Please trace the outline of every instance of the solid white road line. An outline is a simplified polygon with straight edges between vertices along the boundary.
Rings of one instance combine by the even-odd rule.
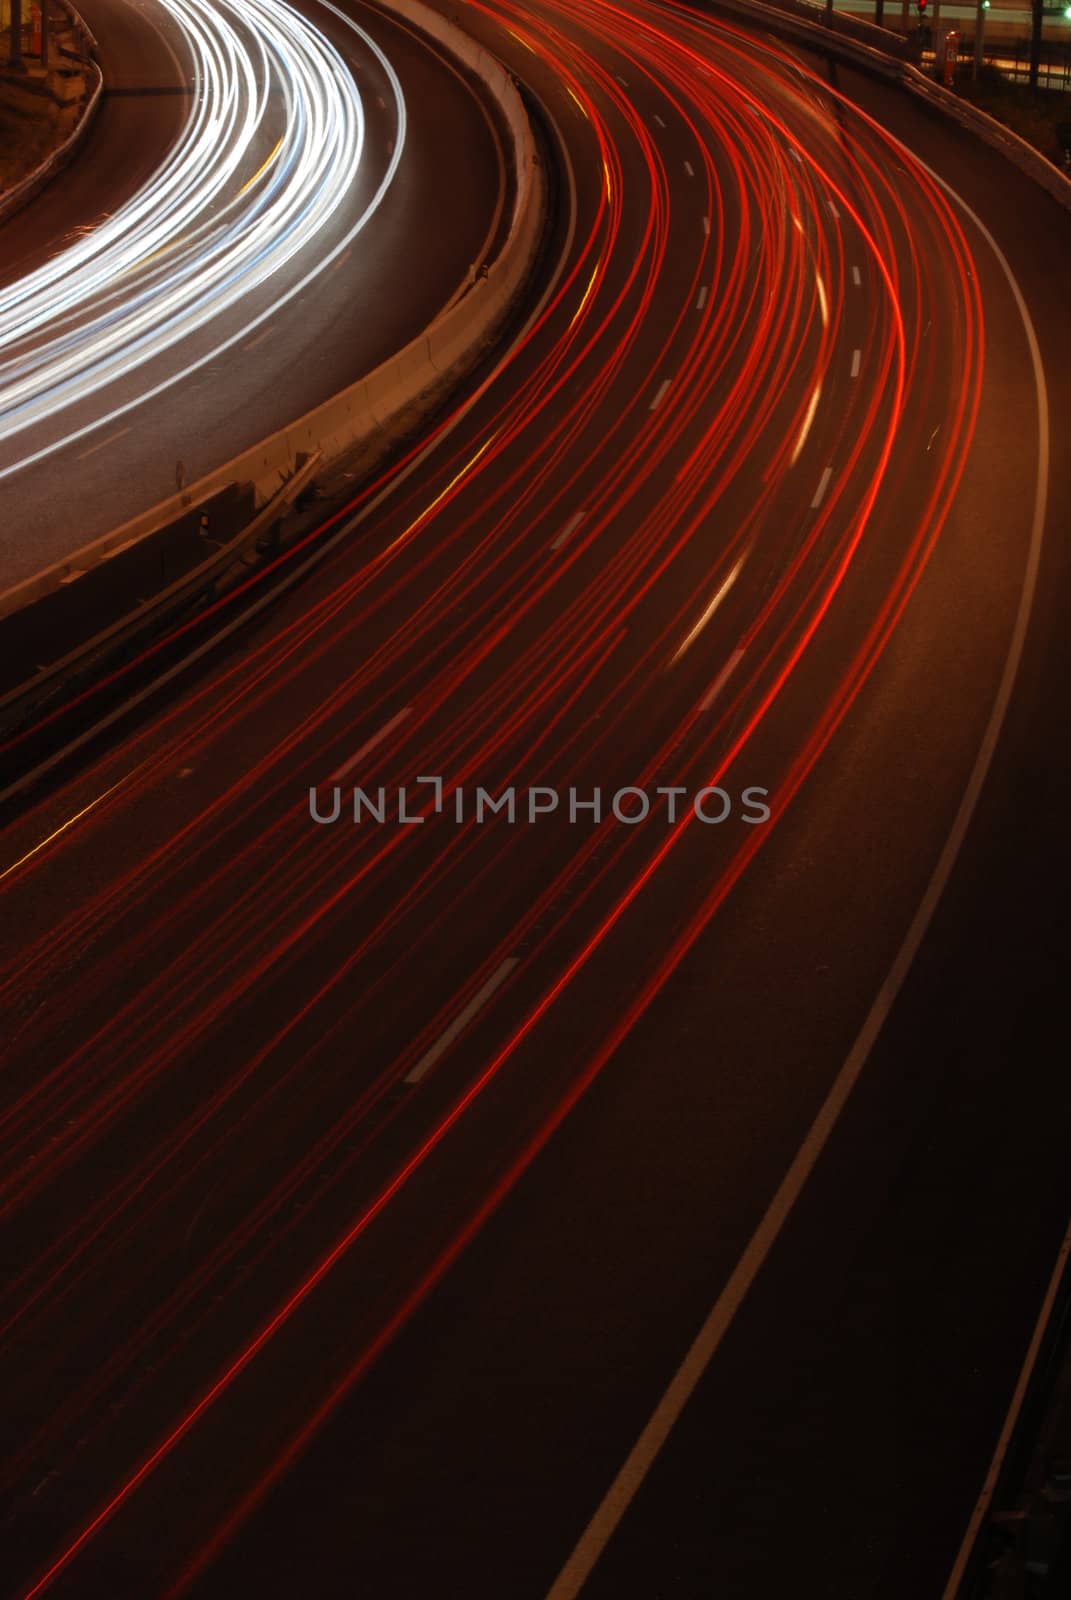
[[[824,498],[830,482],[833,470],[831,466],[827,466],[823,473],[811,503],[811,509],[817,509],[821,504]]]
[[[586,515],[585,511],[581,510],[574,514],[572,518],[568,521],[551,544],[550,548],[555,551],[562,547],[573,535]]]
[[[405,1077],[404,1083],[418,1083],[436,1063],[452,1043],[518,964],[520,958],[510,957],[503,961],[468,1004]]]
[[[1019,669],[1037,585],[1048,493],[1050,434],[1047,390],[1036,333],[1021,289],[1004,254],[981,219],[931,167],[919,162],[972,219],[995,255],[1011,289],[1021,317],[1032,362],[1038,410],[1037,476],[1028,555],[1018,610],[1000,682],[983,739],[950,832],[906,936],[848,1056],[766,1212],[683,1361],[548,1594],[547,1600],[575,1600],[723,1339],[791,1213],[842,1112],[915,959],[959,855],[995,752]],[[942,1600],[954,1600],[976,1529],[991,1503],[992,1488],[988,1474]]]
[[[1024,329],[1033,368],[1038,416],[1037,473],[1028,555],[1018,609],[1002,675],[986,730],[960,809],[930,885],[908,937],[910,947],[895,989],[899,988],[932,917],[967,832],[998,743],[1019,670],[1038,581],[1044,536],[1051,448],[1048,395],[1038,338],[1021,287],[1001,247],[978,215],[943,178],[918,157],[913,157],[960,207],[978,229],[995,256],[1014,297]],[[1006,1422],[951,1574],[941,1600],[954,1600],[977,1531],[987,1512],[1013,1424]],[[1013,1396],[1012,1411],[1016,1411],[1019,1400]],[[1027,1366],[1033,1362],[1028,1351]]]
[[[985,1478],[982,1491],[972,1513],[950,1577],[940,1600],[954,1600],[959,1591],[966,1566],[993,1498],[1046,1331],[1071,1252],[1071,1227],[1063,1240],[999,1438]]]
[[[409,706],[399,712],[375,734],[362,745],[358,751],[338,768],[327,781],[331,783],[338,782],[350,772],[402,722],[411,714],[413,707]]]

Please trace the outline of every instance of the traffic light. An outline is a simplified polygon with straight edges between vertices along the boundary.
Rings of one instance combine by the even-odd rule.
[[[924,19],[926,15],[928,0],[917,0],[917,8],[920,19]]]

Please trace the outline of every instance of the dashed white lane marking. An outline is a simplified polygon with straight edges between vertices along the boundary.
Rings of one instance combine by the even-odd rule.
[[[840,214],[833,200],[829,199],[827,202],[829,210],[834,220],[840,220]]]
[[[245,343],[242,347],[245,350],[250,350],[255,348],[271,335],[274,330],[269,326],[263,330],[253,338]]]
[[[510,957],[503,961],[500,965],[434,1044],[430,1047],[406,1076],[403,1082],[418,1083],[437,1062],[453,1042],[518,964],[520,958]]]
[[[789,147],[791,156],[795,159],[797,163],[801,163],[802,158],[798,150],[793,146]]]
[[[653,412],[660,404],[670,387],[671,383],[671,379],[664,379],[651,402],[649,409]]]
[[[699,290],[696,303],[696,310],[702,310],[706,302],[708,294],[708,288],[705,284]]]
[[[856,348],[853,352],[851,368],[851,377],[855,378],[859,375],[861,360],[861,350]]]
[[[702,220],[703,222],[703,231],[705,235],[709,235],[710,231],[710,220],[709,216],[705,215]]]
[[[694,170],[690,161],[685,160],[683,164],[685,173],[689,178],[694,177]]]
[[[745,652],[743,648],[738,648],[729,658],[727,662],[710,687],[700,704],[700,711],[708,710],[737,666]]]
[[[823,501],[831,479],[833,470],[831,466],[827,466],[823,473],[811,504],[811,509],[817,509]]]
[[[399,712],[375,734],[361,746],[359,750],[336,770],[327,781],[334,784],[344,777],[375,748],[403,721],[411,714],[413,707],[409,706]]]
[[[852,270],[852,277],[854,285],[858,287],[861,285],[861,276],[859,267],[857,265],[853,265]]]
[[[585,511],[581,510],[574,514],[552,542],[550,549],[556,550],[562,547],[573,535],[586,515]]]
[[[618,74],[614,74],[616,80],[622,87],[627,88],[628,86],[627,80]]]
[[[327,270],[326,276],[330,276],[341,267],[345,264],[351,253],[351,248],[347,248]]]
[[[665,129],[666,125],[660,114],[654,113],[654,120],[661,128]]]
[[[132,424],[119,430],[108,437],[79,454],[75,459],[83,460],[112,444],[131,431]]]

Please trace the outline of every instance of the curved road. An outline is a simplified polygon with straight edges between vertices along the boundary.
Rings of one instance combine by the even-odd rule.
[[[287,587],[254,619],[6,828],[2,1218],[12,1263],[1,1310],[14,1437],[3,1475],[12,1594],[547,1595],[713,1307],[721,1318],[712,1360],[622,1521],[596,1525],[590,1593],[780,1595],[790,1581],[831,1597],[940,1594],[988,1460],[1068,1211],[1062,1090],[1043,1061],[1008,1045],[1025,993],[1000,918],[1024,887],[991,843],[1025,746],[1041,773],[1065,555],[1046,544],[1071,491],[1063,457],[1040,458],[1045,406],[1058,419],[1071,353],[1042,264],[1071,248],[1071,222],[987,153],[861,77],[696,12],[561,1],[472,16],[544,105],[560,205],[541,298],[514,342],[452,417],[268,581]],[[906,988],[890,981],[934,874],[945,891]],[[826,1145],[812,1129],[846,1062],[862,1074]],[[1054,776],[1023,857],[1056,866]],[[475,790],[513,786],[521,813],[475,819]],[[727,820],[699,822],[687,802],[705,784],[727,791]],[[963,807],[994,735],[996,757],[962,852]],[[387,820],[349,820],[353,785],[386,797]],[[771,1231],[762,1219],[802,1161],[810,1177]],[[618,821],[567,805],[631,787]],[[746,788],[766,790],[770,821],[745,820]],[[881,994],[892,1009],[875,1047],[866,1022]],[[1055,1003],[1035,973],[1033,1015]],[[666,787],[688,791],[671,823]],[[1052,1114],[1023,1117],[1020,1091]]]
[[[507,181],[500,134],[477,91],[428,40],[372,7],[354,8],[353,19],[376,43],[400,81],[396,86],[365,40],[325,7],[311,3],[307,14],[342,54],[355,75],[367,124],[359,169],[337,209],[300,250],[230,307],[147,364],[124,371],[94,395],[3,441],[0,470],[30,462],[3,481],[5,515],[0,533],[0,585],[16,583],[174,493],[180,468],[188,484],[358,379],[418,334],[457,294],[471,264],[495,252],[507,210]],[[184,37],[160,7],[105,0],[85,14],[100,37],[107,91],[98,122],[67,172],[4,230],[5,277],[23,276],[128,202],[169,154],[191,108],[192,67]],[[389,189],[361,232],[345,243],[390,170],[400,129],[399,90],[407,118],[404,148]],[[223,196],[255,185],[257,165],[271,155],[271,135],[261,133]],[[445,207],[439,166],[446,155],[470,174],[463,191]],[[175,386],[120,416],[111,413],[175,373],[189,372]],[[245,329],[240,341],[190,372],[192,365]],[[323,261],[327,267],[290,301],[284,298]],[[311,157],[322,130],[310,127]],[[143,271],[150,272],[157,252],[149,251]],[[50,318],[39,337],[55,332]]]

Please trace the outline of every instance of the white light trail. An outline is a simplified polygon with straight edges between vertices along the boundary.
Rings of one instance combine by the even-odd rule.
[[[405,108],[400,83],[385,56],[367,33],[326,0],[324,5],[374,53],[390,84],[396,105],[397,139],[384,178],[348,232],[279,293],[273,304],[193,358],[187,356],[122,403],[102,391],[141,366],[184,344],[263,285],[317,238],[353,190],[364,146],[366,118],[354,76],[333,44],[284,0],[171,0],[168,8],[183,33],[195,70],[190,116],[176,145],[154,177],[110,217],[35,271],[0,291],[0,443],[89,399],[101,400],[97,415],[17,459],[0,459],[0,480],[123,415],[244,339],[341,255],[378,207],[398,167],[405,141]]]
[[[702,614],[682,642],[672,658],[673,663],[680,659],[699,635],[713,616],[735,583],[744,565],[750,550],[750,544],[743,552],[727,576],[717,590]]]
[[[795,464],[803,449],[811,428],[821,396],[821,385],[819,382],[814,389],[789,464]]]

